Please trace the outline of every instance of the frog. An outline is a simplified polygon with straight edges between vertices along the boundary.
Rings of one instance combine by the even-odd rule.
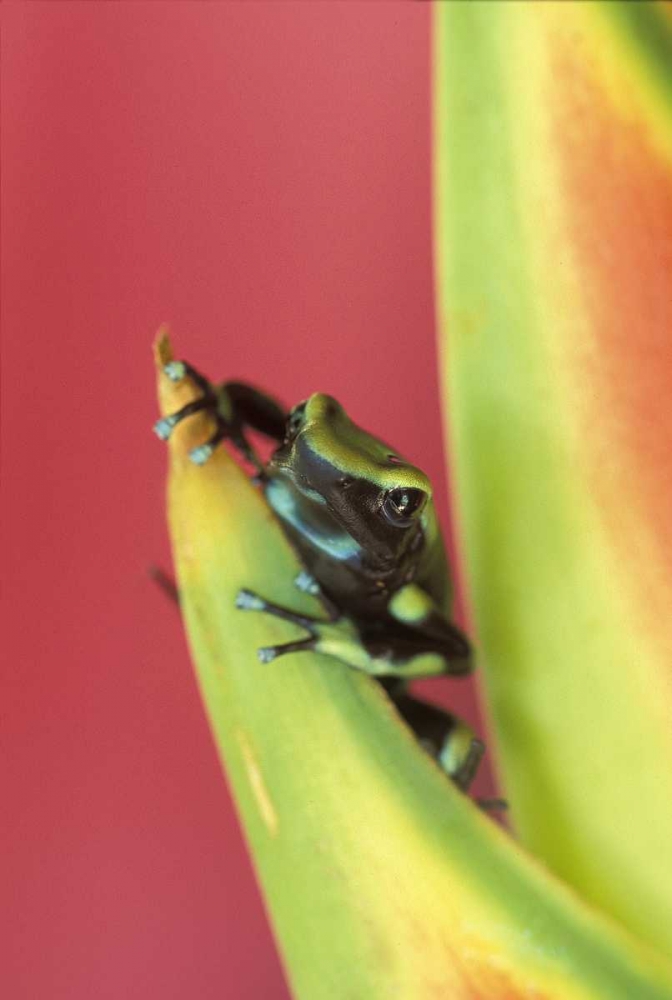
[[[448,560],[428,476],[378,437],[358,426],[334,397],[318,391],[288,410],[270,394],[244,382],[213,384],[187,361],[170,361],[163,370],[172,381],[191,379],[202,395],[178,411],[161,418],[153,429],[163,441],[183,419],[207,409],[216,423],[211,437],[189,453],[194,464],[203,465],[223,441],[227,440],[254,469],[254,479],[304,567],[293,584],[318,599],[326,615],[318,619],[274,603],[246,588],[237,593],[236,606],[242,612],[274,616],[293,623],[304,632],[303,638],[257,650],[263,664],[310,650],[330,657],[369,676],[383,688],[398,713],[436,763],[459,789],[467,793],[477,771],[486,746],[469,725],[451,712],[413,696],[407,687],[412,680],[443,675],[460,678],[472,673],[474,662],[470,642],[449,616],[452,587]],[[248,436],[252,430],[272,440],[274,449],[267,462],[261,461]],[[502,800],[478,800],[484,808],[500,809]]]

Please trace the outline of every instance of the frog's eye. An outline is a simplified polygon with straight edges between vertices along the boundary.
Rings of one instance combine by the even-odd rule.
[[[285,439],[288,443],[295,438],[302,426],[307,402],[303,401],[295,406],[288,415],[285,432]]]
[[[387,519],[396,526],[403,527],[410,525],[423,509],[427,499],[427,494],[421,489],[401,487],[387,491],[383,501],[382,510]]]

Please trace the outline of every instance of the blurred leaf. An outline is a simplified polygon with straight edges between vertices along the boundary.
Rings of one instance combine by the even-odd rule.
[[[672,18],[665,4],[615,3],[445,3],[436,8],[435,176],[439,297],[445,335],[443,366],[450,444],[468,583],[506,788],[516,828],[529,848],[589,900],[668,953],[672,951],[672,213]]]
[[[169,521],[184,615],[194,662],[213,733],[228,774],[295,995],[306,1000],[470,998],[482,997],[607,998],[672,998],[672,971],[653,954],[587,907],[521,852],[507,835],[453,787],[405,729],[376,682],[329,658],[302,653],[263,666],[255,656],[258,646],[294,638],[297,630],[287,623],[234,609],[235,594],[243,586],[310,614],[319,610],[314,601],[291,585],[299,564],[260,494],[222,448],[203,468],[189,462],[186,450],[209,436],[209,418],[202,413],[179,425],[170,441]],[[188,381],[176,384],[158,374],[162,413],[172,412],[199,394]],[[166,337],[157,344],[157,359],[164,364],[172,357]]]

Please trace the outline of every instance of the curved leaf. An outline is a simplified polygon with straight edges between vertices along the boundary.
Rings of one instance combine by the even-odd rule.
[[[235,609],[235,595],[242,586],[311,614],[319,610],[313,599],[291,586],[299,565],[263,498],[221,448],[203,468],[189,462],[186,451],[209,435],[208,417],[201,413],[179,425],[170,441],[169,520],[183,609],[192,653],[215,741],[225,763],[295,995],[308,1000],[470,998],[482,997],[607,998],[672,998],[672,971],[652,954],[579,901],[520,851],[510,839],[449,783],[403,727],[377,683],[331,659],[303,653],[264,665],[257,660],[256,647],[296,637],[293,625]],[[162,412],[172,412],[199,394],[189,382],[175,384],[158,375]],[[170,347],[164,337],[157,346],[159,362],[170,360]]]
[[[588,898],[669,954],[672,946],[672,403],[672,23],[664,4],[579,3],[438,4],[436,26],[436,173],[438,280],[445,333],[444,380],[467,571],[506,787],[516,827],[526,845]]]

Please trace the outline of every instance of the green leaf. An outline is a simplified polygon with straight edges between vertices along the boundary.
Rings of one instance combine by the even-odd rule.
[[[498,997],[591,998],[652,1000],[672,997],[672,970],[646,949],[584,905],[529,858],[445,778],[403,726],[377,683],[329,658],[303,653],[264,665],[257,660],[256,648],[297,637],[291,624],[235,609],[235,596],[242,586],[307,613],[320,613],[317,603],[291,585],[300,566],[262,496],[221,448],[203,468],[191,464],[186,452],[210,434],[209,418],[202,412],[179,425],[170,441],[169,521],[182,605],[195,667],[215,740],[230,781],[294,993],[305,1000],[367,1000]],[[172,412],[199,394],[189,380],[176,384],[159,374],[162,413]],[[171,359],[169,343],[162,337],[156,350],[160,364]]]
[[[672,952],[672,456],[672,351],[669,344],[672,325],[672,103],[672,20],[662,4],[446,3],[436,7],[435,176],[439,296],[443,330],[443,379],[467,578],[504,782],[516,829],[527,847],[589,900],[668,954]]]

